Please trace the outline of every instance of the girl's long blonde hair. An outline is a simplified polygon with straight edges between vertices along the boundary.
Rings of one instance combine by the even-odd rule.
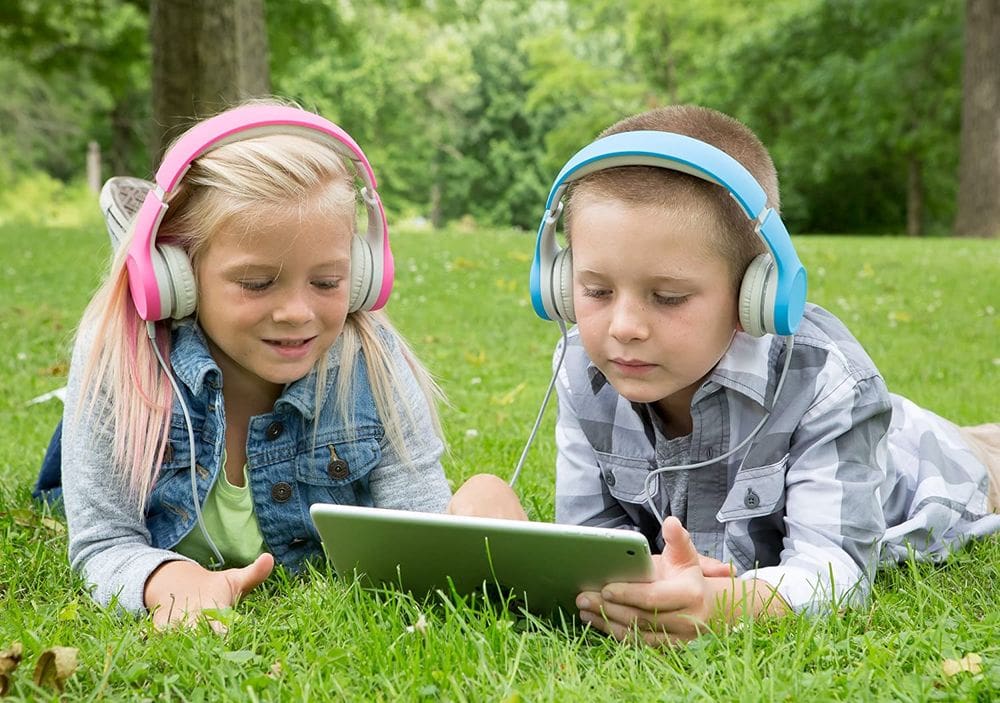
[[[195,269],[212,236],[222,227],[243,227],[250,237],[254,222],[264,215],[304,213],[318,207],[325,213],[356,223],[357,199],[354,177],[332,147],[301,136],[275,134],[226,144],[197,158],[169,201],[169,206],[157,234],[157,243],[170,243],[185,250]],[[77,422],[85,405],[113,429],[113,469],[120,472],[138,509],[142,512],[161,466],[168,440],[173,394],[169,381],[158,364],[145,327],[130,297],[125,259],[127,240],[115,255],[109,273],[84,312],[77,335],[86,334],[94,339],[84,369]],[[404,387],[386,338],[399,347],[427,400],[436,434],[443,436],[435,404],[443,397],[435,382],[383,314],[360,311],[348,315],[344,325],[336,395],[337,408],[349,423],[355,362],[360,351],[364,356],[375,404],[392,448],[405,460],[410,458],[401,429],[403,418],[393,389]],[[317,363],[315,416],[318,423],[327,377],[327,354]],[[155,342],[169,365],[170,337],[168,325],[159,324]]]

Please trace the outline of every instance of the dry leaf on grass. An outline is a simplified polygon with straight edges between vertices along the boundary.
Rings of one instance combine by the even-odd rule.
[[[34,672],[34,683],[39,686],[55,686],[58,690],[62,691],[66,680],[74,673],[77,667],[78,648],[55,646],[43,651],[39,656]]]
[[[8,693],[10,681],[9,676],[18,666],[21,660],[23,649],[20,642],[14,642],[9,649],[0,651],[0,696],[4,696]]]
[[[971,653],[960,659],[947,659],[942,662],[942,669],[945,676],[950,677],[964,671],[968,672],[973,675],[981,673],[982,669],[981,665],[982,659],[980,655],[976,653]]]

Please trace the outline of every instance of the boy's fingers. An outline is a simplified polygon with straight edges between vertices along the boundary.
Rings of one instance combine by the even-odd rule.
[[[694,546],[689,534],[676,517],[670,516],[663,522],[662,533],[664,540],[664,550],[659,561],[661,565],[668,566],[674,569],[682,569],[694,566],[701,568],[700,556]]]
[[[711,557],[700,555],[699,561],[703,575],[707,577],[730,577],[736,574],[731,564],[720,561]]]

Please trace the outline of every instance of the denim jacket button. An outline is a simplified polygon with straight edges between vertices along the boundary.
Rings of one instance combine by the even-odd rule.
[[[271,494],[273,500],[280,503],[288,501],[292,494],[292,488],[290,484],[286,482],[279,482],[272,485]]]
[[[265,429],[265,435],[268,440],[274,440],[281,436],[284,428],[281,422],[274,421]]]
[[[350,473],[350,470],[347,462],[341,459],[335,459],[329,463],[327,471],[329,478],[336,480],[340,480],[348,477]]]
[[[760,499],[757,493],[750,487],[748,487],[744,499],[744,504],[746,508],[751,509],[758,507],[760,503]]]
[[[614,486],[616,482],[616,479],[613,472],[609,470],[605,472],[604,476],[607,486]]]

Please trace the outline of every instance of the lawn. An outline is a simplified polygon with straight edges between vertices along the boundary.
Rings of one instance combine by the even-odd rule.
[[[35,688],[31,674],[41,651],[56,645],[78,648],[78,667],[65,686],[67,700],[566,700],[992,700],[1000,693],[1000,539],[984,540],[956,554],[946,566],[910,564],[881,573],[869,607],[825,617],[742,624],[666,653],[611,641],[574,623],[543,621],[433,596],[423,603],[408,596],[371,593],[321,567],[295,577],[279,572],[230,614],[225,637],[204,629],[157,632],[146,622],[97,609],[67,565],[65,527],[32,507],[29,489],[62,404],[29,400],[63,385],[72,330],[103,269],[108,252],[99,221],[72,230],[0,226],[0,478],[0,650],[22,642],[25,659],[11,677],[10,700],[57,698],[52,689]],[[454,484],[481,470],[510,476],[548,382],[557,326],[537,320],[526,299],[532,234],[502,231],[398,232],[393,239],[398,279],[388,312],[438,378],[451,402],[442,412],[450,451],[444,466]],[[810,275],[810,298],[846,320],[880,367],[891,389],[965,425],[1000,420],[1000,241],[810,236],[795,241]],[[518,487],[534,519],[553,519],[554,411],[550,406]],[[945,660],[961,660],[980,672],[945,673]]]

